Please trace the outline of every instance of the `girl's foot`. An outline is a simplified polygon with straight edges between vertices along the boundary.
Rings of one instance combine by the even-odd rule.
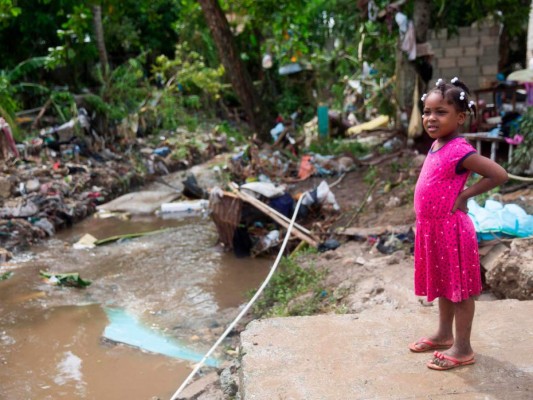
[[[428,338],[422,337],[417,341],[408,345],[409,349],[413,352],[422,352],[431,351],[439,349],[447,349],[453,346],[453,339],[441,340],[437,338]]]
[[[475,362],[474,354],[473,353],[465,357],[454,357],[450,355],[436,351],[435,350],[433,359],[427,363],[427,367],[431,369],[438,370],[447,370],[455,368],[462,366],[474,364]]]

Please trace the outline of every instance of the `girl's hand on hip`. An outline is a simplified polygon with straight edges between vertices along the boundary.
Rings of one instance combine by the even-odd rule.
[[[452,213],[456,213],[454,212],[459,209],[461,211],[465,213],[468,213],[468,209],[467,204],[468,198],[462,195],[462,192],[457,198],[451,211]]]

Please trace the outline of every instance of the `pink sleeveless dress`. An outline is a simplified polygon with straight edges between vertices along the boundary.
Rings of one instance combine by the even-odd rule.
[[[415,257],[415,270],[414,275],[415,295],[427,296],[427,300],[431,301],[438,297],[444,297],[453,302],[459,302],[481,293],[481,279],[477,240],[474,226],[468,215],[459,210],[452,214],[451,210],[459,193],[463,190],[469,174],[467,170],[460,168],[464,159],[476,151],[464,138],[456,137],[436,151],[430,150],[425,161],[416,185],[414,197],[414,205],[416,216]]]

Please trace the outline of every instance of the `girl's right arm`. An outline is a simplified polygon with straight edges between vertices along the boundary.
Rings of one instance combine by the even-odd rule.
[[[468,199],[477,195],[487,192],[495,187],[505,183],[508,179],[508,174],[500,165],[489,159],[478,154],[472,154],[463,161],[462,166],[463,168],[476,173],[483,178],[473,185],[461,192],[456,200],[451,212],[454,212],[459,209],[467,213],[467,208],[466,206]]]

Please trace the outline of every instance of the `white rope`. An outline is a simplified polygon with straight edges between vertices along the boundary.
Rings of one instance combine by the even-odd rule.
[[[246,313],[261,294],[273,275],[281,259],[295,222],[298,211],[302,201],[305,196],[304,192],[300,197],[297,203],[286,234],[276,259],[268,275],[253,297],[246,305],[231,324],[228,327],[215,343],[204,356],[174,394],[170,400],[176,400],[179,395],[213,352],[215,350],[231,331],[237,323]]]

